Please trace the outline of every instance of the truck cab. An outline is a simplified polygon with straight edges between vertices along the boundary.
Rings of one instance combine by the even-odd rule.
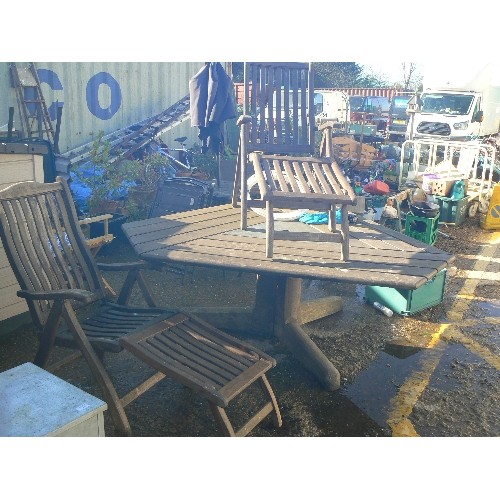
[[[443,90],[423,92],[420,97],[420,109],[415,115],[413,124],[409,123],[407,127],[407,137],[410,136],[410,126],[413,126],[413,139],[429,139],[438,138],[448,140],[457,140],[461,141],[474,139],[481,135],[481,125],[483,121],[482,100],[482,94],[474,92]]]

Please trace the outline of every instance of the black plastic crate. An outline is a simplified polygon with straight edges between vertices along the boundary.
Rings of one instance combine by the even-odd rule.
[[[156,217],[172,213],[182,212],[207,207],[211,205],[213,191],[213,187],[210,183],[189,177],[176,177],[164,181],[159,187],[149,215],[151,217]]]

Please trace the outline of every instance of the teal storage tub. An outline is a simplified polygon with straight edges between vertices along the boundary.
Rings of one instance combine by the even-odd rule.
[[[439,304],[443,301],[446,273],[446,269],[442,269],[434,278],[415,290],[407,290],[388,287],[376,286],[365,286],[365,298],[368,303],[378,302],[400,315],[410,315],[432,306]]]
[[[452,200],[452,198],[446,197],[441,197],[435,196],[436,199],[440,207],[440,215],[439,220],[440,222],[453,223],[456,225],[460,225],[465,221],[467,214],[467,209],[470,198],[469,195],[459,200]]]

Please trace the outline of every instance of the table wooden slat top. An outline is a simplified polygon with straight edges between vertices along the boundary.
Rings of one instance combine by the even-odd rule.
[[[340,261],[340,243],[320,240],[325,236],[321,226],[312,226],[299,222],[276,222],[276,229],[283,230],[289,229],[291,234],[297,231],[311,233],[311,241],[275,240],[273,259],[265,258],[265,219],[253,212],[249,212],[248,229],[244,231],[240,230],[240,209],[228,204],[126,223],[121,227],[139,257],[149,261],[191,264],[253,272],[260,274],[277,274],[291,277],[338,281],[359,284],[386,286],[405,289],[416,289],[431,279],[441,270],[448,267],[455,257],[436,248],[375,223],[364,222],[350,226],[350,248],[349,261]]]

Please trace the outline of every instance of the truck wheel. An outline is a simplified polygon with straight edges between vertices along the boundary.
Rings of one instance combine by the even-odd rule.
[[[479,206],[479,202],[477,201],[475,201],[471,203],[468,208],[468,217],[473,218],[477,213]]]

